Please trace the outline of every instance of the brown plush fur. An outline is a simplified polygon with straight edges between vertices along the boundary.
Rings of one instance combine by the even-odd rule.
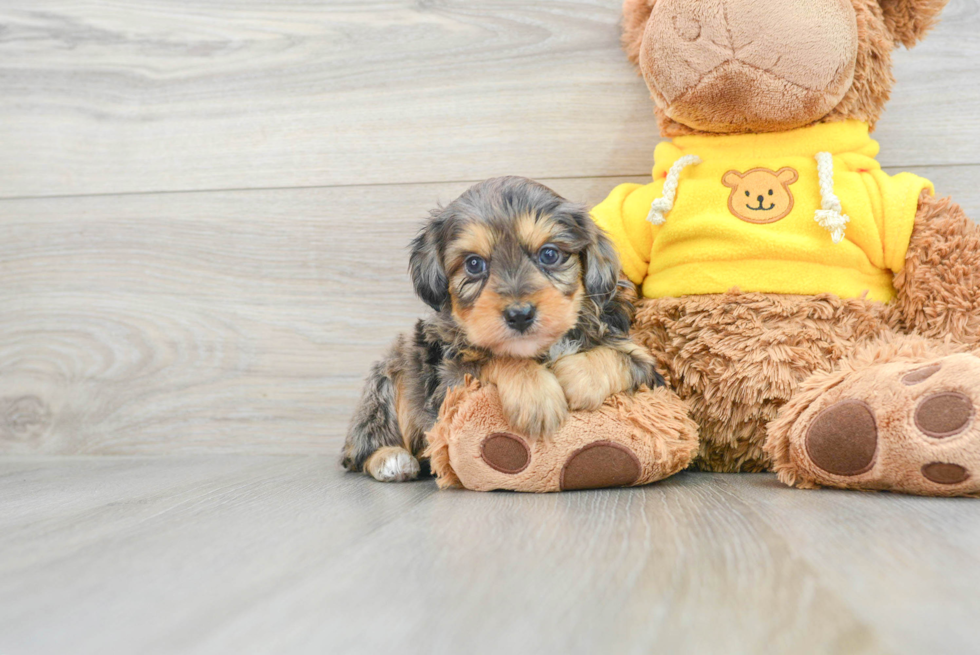
[[[645,28],[655,0],[625,0],[623,4],[623,13],[621,25],[622,29],[621,44],[628,58],[634,65],[639,65],[640,49]]]
[[[885,489],[931,495],[972,495],[980,493],[980,423],[973,414],[980,405],[980,359],[975,349],[980,341],[980,231],[953,202],[922,194],[904,269],[893,278],[898,297],[889,306],[862,298],[842,299],[834,295],[800,296],[738,292],[639,301],[633,337],[652,351],[678,395],[661,390],[631,399],[613,395],[597,412],[572,414],[554,441],[539,441],[528,446],[531,464],[516,474],[489,467],[474,448],[487,435],[503,429],[501,399],[491,387],[472,386],[448,396],[441,420],[429,437],[431,462],[443,486],[549,491],[560,488],[560,471],[574,450],[619,433],[623,417],[641,421],[649,439],[621,441],[643,462],[644,476],[635,483],[662,478],[692,456],[694,443],[676,411],[687,406],[700,433],[693,467],[713,471],[776,471],[782,481],[802,487],[831,486],[859,489]],[[911,47],[935,21],[945,0],[852,0],[859,44],[853,56],[853,79],[834,107],[810,123],[856,119],[875,124],[892,88],[891,52],[896,43]],[[777,104],[768,115],[752,116],[753,104],[735,93],[685,97],[700,125],[727,126],[728,132],[780,130],[793,123],[792,108],[815,99],[799,81],[783,86],[770,68],[749,73],[727,63],[702,75],[745,74],[748,87],[769,91]],[[825,469],[827,454],[809,448],[827,433],[832,447],[851,448],[848,429],[819,433],[840,406],[871,418],[873,457],[864,469]],[[615,364],[589,365],[608,358],[600,349],[551,368],[566,392],[579,386],[583,404],[592,383],[597,398],[615,390]],[[622,44],[633,63],[643,65],[651,9],[659,0],[625,0]],[[930,431],[919,420],[928,401],[954,396],[969,412],[951,436]],[[647,79],[664,136],[697,133],[694,127],[669,119],[670,107],[655,80]],[[535,378],[535,370],[502,362],[495,375],[514,379]],[[679,36],[690,41],[699,38],[697,25],[680,23]],[[703,9],[708,3],[676,0],[675,5]],[[949,417],[936,410],[931,416],[938,426]],[[741,0],[758,12],[764,0]],[[650,468],[658,457],[667,464]],[[724,9],[738,10],[733,0]],[[611,375],[597,378],[594,369]]]
[[[894,80],[890,55],[896,43],[911,47],[934,25],[942,8],[948,0],[882,0],[881,6],[877,0],[852,0],[857,19],[858,35],[858,49],[852,84],[838,104],[830,112],[811,123],[835,122],[851,118],[866,121],[874,128],[890,95]],[[623,11],[622,34],[623,46],[631,62],[640,66],[641,46],[646,24],[656,0],[626,0]],[[661,134],[666,137],[705,133],[670,118],[661,106],[655,104],[655,111]],[[754,125],[746,125],[744,131],[769,131],[783,129],[783,124],[769,124],[763,120]],[[652,80],[646,80],[655,99],[658,95]],[[741,109],[735,104],[730,110],[735,113]]]
[[[891,322],[899,330],[939,339],[949,338],[971,346],[980,344],[980,272],[980,228],[966,216],[960,207],[948,198],[936,198],[923,191],[904,269],[893,280],[899,295],[891,306]]]
[[[886,26],[896,42],[910,48],[923,38],[928,31],[935,25],[943,8],[949,0],[880,0]]]
[[[450,388],[447,392],[439,411],[437,420],[427,435],[427,446],[422,456],[429,459],[431,471],[437,478],[437,482],[440,488],[464,487],[452,467],[450,460],[449,440],[452,435],[452,426],[457,423],[457,416],[462,406],[462,402],[466,396],[482,387],[474,377],[467,376],[463,384]]]
[[[858,40],[859,44],[853,82],[850,88],[837,106],[816,123],[840,121],[852,118],[868,122],[872,131],[880,117],[894,84],[891,53],[894,47],[894,41],[883,20],[880,8],[876,0],[852,0],[858,23]]]
[[[941,339],[947,338],[974,347],[980,342],[980,229],[952,202],[923,195],[905,269],[894,277],[898,296],[889,306],[863,299],[842,299],[834,295],[806,296],[737,293],[640,301],[634,331],[635,339],[655,353],[660,368],[681,397],[692,405],[692,416],[701,428],[701,443],[696,468],[714,471],[766,471],[773,462],[763,450],[767,424],[775,418],[782,405],[794,397],[800,384],[814,373],[831,371],[845,364],[856,347],[869,344],[894,330]]]
[[[889,306],[861,298],[845,300],[832,295],[802,296],[739,293],[642,300],[638,306],[634,337],[651,350],[699,425],[701,442],[695,467],[716,471],[758,471],[773,468],[784,482],[806,487],[824,485],[939,495],[970,495],[980,491],[980,430],[970,420],[953,439],[936,438],[918,422],[924,402],[938,395],[959,398],[973,412],[980,404],[980,360],[976,349],[980,342],[980,230],[956,204],[922,193],[904,268],[893,277],[897,296]],[[813,123],[858,119],[875,125],[892,88],[891,51],[896,45],[913,46],[935,22],[946,0],[851,0],[857,22],[858,43],[852,83],[836,106]],[[835,450],[807,450],[811,443],[828,443],[850,432],[821,429],[862,413],[874,417],[875,460],[864,470],[829,472],[816,464]],[[682,70],[674,81],[669,70],[645,63],[652,31],[647,29],[652,7],[667,0],[625,0],[622,43],[629,59],[641,68],[656,102],[666,105],[657,83],[687,83]],[[741,103],[705,98],[702,113],[728,132],[784,130],[778,107],[757,121]],[[670,106],[655,108],[663,136],[698,133],[696,120],[687,125],[669,118]],[[681,38],[697,39],[696,26],[673,18]],[[711,53],[694,54],[690,67],[710,60]],[[685,0],[671,0],[673,7],[702,8]],[[740,0],[758,12],[761,0]],[[747,75],[746,86],[760,87],[760,80]],[[738,11],[738,2],[729,0],[724,11]],[[651,71],[668,78],[651,79]],[[844,452],[854,444],[844,439]]]
[[[855,344],[870,341],[886,331],[885,306],[863,299],[842,299],[833,295],[805,296],[731,292],[726,294],[643,300],[636,316],[634,338],[650,349],[658,359],[658,365],[680,397],[691,405],[693,417],[700,427],[701,444],[695,466],[705,471],[767,471],[772,461],[762,450],[766,424],[774,418],[779,408],[795,394],[800,383],[816,371],[831,369],[851,353]]]
[[[697,426],[688,416],[688,406],[667,388],[643,389],[635,394],[617,394],[606,399],[598,410],[573,412],[558,432],[550,439],[527,441],[529,461],[525,468],[515,473],[502,472],[489,466],[481,457],[480,448],[486,436],[509,432],[496,389],[468,378],[467,383],[448,392],[437,422],[427,436],[429,444],[425,454],[441,488],[458,487],[484,491],[499,489],[530,492],[549,492],[561,490],[562,471],[572,456],[582,448],[598,443],[615,445],[632,453],[638,465],[636,478],[629,484],[636,486],[662,479],[682,470],[689,464],[697,449]]]
[[[971,400],[974,410],[980,402],[980,360],[960,345],[905,335],[888,334],[860,348],[834,371],[822,371],[810,377],[769,426],[766,450],[775,462],[774,469],[783,483],[804,488],[815,488],[824,485],[851,489],[891,490],[923,495],[980,495],[980,427],[973,419],[960,434],[945,438],[932,438],[918,430],[914,417],[923,400],[937,394],[957,393]],[[872,463],[867,471],[846,475],[829,473],[816,466],[807,454],[807,431],[822,411],[842,401],[849,402],[860,401],[874,413],[877,441]],[[937,484],[919,473],[922,468],[933,463],[957,462],[970,474],[959,484]],[[909,384],[909,372],[925,370]]]
[[[772,131],[802,126],[827,114],[839,103],[853,81],[858,42],[857,23],[849,0],[814,0],[774,3],[757,0],[664,0],[663,5],[655,4],[645,30],[639,56],[640,67],[655,101],[671,118],[692,128],[714,132]]]

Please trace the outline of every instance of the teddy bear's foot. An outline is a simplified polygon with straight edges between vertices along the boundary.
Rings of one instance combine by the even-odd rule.
[[[451,392],[444,403],[440,420],[429,434],[428,455],[440,486],[458,486],[483,491],[497,489],[536,492],[642,485],[666,477],[686,467],[697,449],[696,425],[687,417],[687,406],[668,389],[644,390],[634,395],[618,395],[611,398],[598,410],[573,412],[553,437],[534,439],[518,434],[506,423],[495,388],[472,382],[468,387]]]
[[[980,357],[969,353],[954,353],[952,348],[909,337],[898,337],[860,353],[839,371],[815,375],[803,385],[799,394],[783,407],[777,419],[770,424],[766,449],[782,482],[802,487],[827,486],[942,496],[980,495],[980,421],[975,420],[980,404]]]
[[[572,452],[562,466],[558,481],[558,489],[567,490],[630,486],[637,484],[643,475],[643,466],[637,454],[627,445],[607,440],[591,442]],[[485,464],[498,472],[510,475],[520,474],[529,466],[533,458],[532,448],[524,438],[512,433],[495,433],[485,437],[480,445],[480,457]],[[554,454],[561,456],[554,444],[530,442],[538,447],[537,461],[554,460]],[[545,450],[557,450],[550,457],[545,454]]]

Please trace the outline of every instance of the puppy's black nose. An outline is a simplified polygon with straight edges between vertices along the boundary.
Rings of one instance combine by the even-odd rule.
[[[503,312],[506,323],[511,328],[522,333],[528,330],[534,322],[536,314],[536,309],[534,305],[527,303],[509,305]]]
[[[760,207],[764,201],[764,196],[760,195],[756,197],[758,198],[757,199],[760,204]]]

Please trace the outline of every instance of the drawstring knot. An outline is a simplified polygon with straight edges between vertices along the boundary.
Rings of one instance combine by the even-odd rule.
[[[663,185],[662,196],[651,203],[651,208],[646,220],[655,225],[661,225],[665,223],[667,213],[672,209],[681,173],[687,166],[699,164],[702,160],[696,155],[685,155],[676,160],[669,170]]]
[[[815,155],[817,163],[818,175],[822,208],[816,211],[814,218],[819,225],[830,232],[833,243],[840,243],[844,237],[846,226],[850,219],[843,211],[839,198],[834,194],[833,167],[833,161],[832,154],[828,152],[820,152]]]

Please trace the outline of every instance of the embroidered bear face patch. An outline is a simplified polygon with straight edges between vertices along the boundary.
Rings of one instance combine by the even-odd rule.
[[[798,173],[794,168],[785,167],[776,172],[765,168],[754,168],[743,173],[733,170],[726,172],[722,179],[723,185],[732,189],[728,202],[729,211],[739,219],[756,224],[772,223],[780,220],[790,213],[794,205],[794,198],[789,186],[798,180]]]

